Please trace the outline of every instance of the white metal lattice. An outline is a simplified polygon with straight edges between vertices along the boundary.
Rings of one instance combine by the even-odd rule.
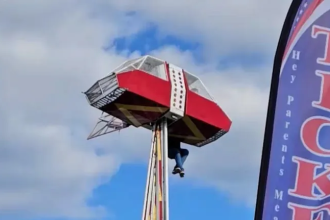
[[[128,124],[115,117],[103,112],[102,113],[97,122],[94,128],[88,137],[87,140],[94,138],[110,133],[121,130],[128,127]]]

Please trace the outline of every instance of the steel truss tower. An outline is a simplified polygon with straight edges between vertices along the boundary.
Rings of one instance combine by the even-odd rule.
[[[151,147],[150,152],[149,163],[146,186],[144,203],[143,210],[142,220],[169,220],[169,210],[168,169],[168,130],[166,117],[157,123],[153,126],[152,139]]]

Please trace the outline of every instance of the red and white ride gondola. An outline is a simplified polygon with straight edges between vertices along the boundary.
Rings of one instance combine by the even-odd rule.
[[[153,134],[151,150],[144,208],[142,220],[152,219],[163,220],[168,220],[168,180],[167,157],[167,142],[168,136],[190,145],[201,147],[216,140],[228,132],[231,126],[231,121],[211,96],[199,78],[181,68],[162,60],[147,55],[143,57],[127,61],[114,70],[111,74],[97,81],[85,94],[90,105],[102,111],[102,114],[88,139],[123,129],[131,125],[152,130]]]

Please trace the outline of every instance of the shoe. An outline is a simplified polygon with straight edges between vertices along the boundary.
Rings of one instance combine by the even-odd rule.
[[[180,173],[181,173],[182,170],[178,167],[174,167],[173,171],[172,172],[173,175]]]
[[[180,177],[183,178],[185,174],[184,171],[184,169],[183,169],[181,170],[180,171]]]

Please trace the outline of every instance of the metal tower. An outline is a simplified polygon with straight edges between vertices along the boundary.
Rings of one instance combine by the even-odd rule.
[[[166,117],[157,123],[153,126],[152,139],[151,147],[150,152],[149,163],[145,193],[142,220],[169,220],[169,202],[168,179],[168,160],[167,156],[168,152],[168,139],[167,122]]]

